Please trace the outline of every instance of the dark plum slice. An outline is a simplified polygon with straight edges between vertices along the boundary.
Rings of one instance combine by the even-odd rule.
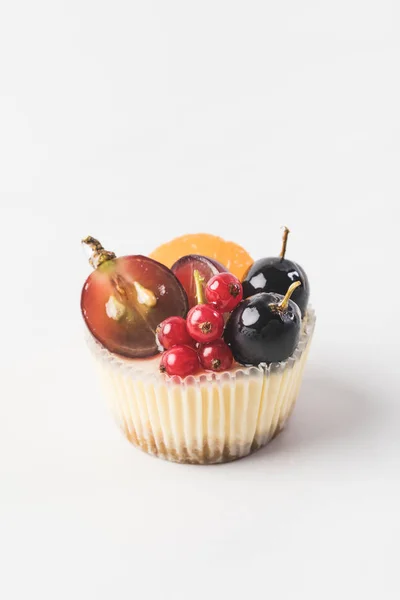
[[[203,285],[205,286],[211,277],[227,270],[222,264],[215,260],[201,255],[191,254],[182,257],[175,262],[171,268],[185,290],[188,298],[190,308],[198,304],[196,293],[196,289],[194,275],[195,270],[199,271],[200,275],[204,280]]]
[[[155,332],[157,327],[162,321],[171,316],[186,316],[188,309],[188,299],[182,286],[170,269],[151,259],[140,255],[115,258],[104,262],[87,278],[82,291],[81,302],[82,314],[89,329],[96,339],[112,352],[131,358],[138,358],[156,355],[158,351]]]

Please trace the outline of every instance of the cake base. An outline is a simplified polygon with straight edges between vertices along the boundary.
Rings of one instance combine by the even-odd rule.
[[[274,434],[271,439],[260,445],[253,443],[248,451],[248,445],[241,449],[239,445],[237,454],[232,455],[232,449],[227,446],[224,447],[222,451],[218,450],[211,454],[207,444],[205,444],[202,451],[195,452],[195,458],[193,458],[193,452],[189,457],[189,453],[187,449],[183,449],[178,453],[176,450],[168,451],[165,445],[160,443],[158,448],[154,440],[140,440],[135,436],[126,431],[124,432],[127,440],[144,453],[148,454],[155,458],[159,458],[163,460],[180,464],[201,465],[214,465],[232,462],[250,456],[263,448],[277,437],[285,428],[281,426]]]

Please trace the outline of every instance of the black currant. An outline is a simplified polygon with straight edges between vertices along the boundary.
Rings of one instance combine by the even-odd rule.
[[[259,293],[241,302],[232,313],[226,325],[224,336],[225,340],[231,348],[235,360],[244,365],[258,365],[262,363],[282,362],[292,355],[298,345],[301,328],[301,314],[297,305],[290,298],[294,291],[302,285],[299,281],[292,283],[284,296],[276,293]]]
[[[310,290],[307,276],[301,266],[294,262],[285,258],[286,248],[289,230],[286,226],[284,229],[282,249],[279,257],[262,258],[254,262],[247,272],[243,280],[243,297],[247,298],[259,292],[274,292],[284,295],[291,284],[298,281],[302,284],[293,293],[292,299],[299,307],[303,317],[306,313]]]

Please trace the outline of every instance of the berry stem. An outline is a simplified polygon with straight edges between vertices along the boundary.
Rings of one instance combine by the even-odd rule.
[[[200,273],[196,268],[193,273],[195,281],[196,292],[196,296],[198,304],[204,304],[205,302],[204,290],[203,285],[204,279],[200,274]]]
[[[284,231],[282,241],[282,247],[280,255],[281,260],[283,260],[285,257],[287,244],[288,236],[290,232],[289,228],[285,226],[283,227]]]
[[[292,283],[288,289],[284,297],[280,303],[279,302],[278,307],[282,310],[286,310],[287,307],[290,299],[295,289],[302,285],[300,281],[295,281],[297,282]]]
[[[82,243],[90,247],[92,251],[92,253],[89,259],[89,262],[94,269],[95,269],[105,262],[116,258],[116,254],[113,252],[105,250],[101,243],[90,235],[82,240]]]

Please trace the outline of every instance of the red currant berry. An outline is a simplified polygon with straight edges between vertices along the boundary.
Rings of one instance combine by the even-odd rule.
[[[189,311],[187,318],[187,328],[191,337],[198,342],[205,343],[216,340],[221,337],[224,329],[224,320],[223,315],[212,306],[208,304],[198,304]]]
[[[199,354],[200,361],[204,369],[215,371],[226,371],[232,366],[233,360],[233,355],[228,345],[221,339],[218,339],[200,347]]]
[[[219,273],[211,278],[208,282],[205,289],[205,294],[207,301],[215,306],[220,312],[231,312],[239,304],[243,297],[243,290],[241,282],[236,277],[230,273]]]
[[[195,342],[190,336],[187,330],[186,320],[183,318],[178,316],[174,316],[166,319],[157,327],[156,332],[158,340],[162,347],[167,350],[178,345],[186,345],[193,346]]]
[[[175,346],[162,355],[160,366],[160,370],[162,373],[166,373],[170,376],[177,376],[184,377],[195,374],[199,369],[200,365],[198,355],[195,349],[188,346]]]

